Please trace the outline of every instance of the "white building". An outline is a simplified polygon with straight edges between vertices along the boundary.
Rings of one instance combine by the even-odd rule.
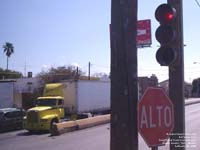
[[[21,78],[17,79],[1,80],[0,81],[0,96],[1,94],[0,101],[0,108],[13,107],[20,107],[20,109],[23,105],[24,95],[30,95],[34,93],[35,91],[41,87],[41,83],[39,79],[40,78]]]

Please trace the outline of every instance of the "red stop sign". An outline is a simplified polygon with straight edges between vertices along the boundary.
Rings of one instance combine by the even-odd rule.
[[[141,99],[138,103],[138,125],[139,131],[141,135],[149,147],[164,145],[169,137],[169,135],[172,131],[174,127],[174,112],[173,105],[171,101],[165,93],[163,89],[159,88],[148,88]]]

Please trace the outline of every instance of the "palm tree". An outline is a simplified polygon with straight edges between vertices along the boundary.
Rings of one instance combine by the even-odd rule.
[[[6,53],[7,59],[7,71],[8,69],[8,60],[12,53],[14,53],[14,47],[12,43],[6,42],[4,46],[3,44],[4,53]]]

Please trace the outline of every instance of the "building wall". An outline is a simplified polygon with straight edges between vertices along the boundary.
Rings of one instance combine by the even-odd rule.
[[[33,93],[35,89],[39,88],[41,85],[39,78],[19,78],[21,79],[17,79],[15,83],[15,91],[18,93]]]
[[[168,80],[167,80],[160,82],[158,85],[158,86],[163,88],[168,95],[169,92],[169,87],[168,89],[169,85],[169,84]]]
[[[192,84],[186,83],[185,81],[184,86],[184,96],[187,98],[192,97]],[[163,81],[159,83],[159,87],[161,87],[165,90],[168,95],[169,91],[169,80],[164,80],[166,81]]]
[[[12,107],[13,106],[14,92],[14,81],[8,81],[6,82],[0,82],[0,108]]]
[[[0,108],[13,107],[17,107],[21,108],[23,105],[23,100],[24,94],[27,95],[27,94],[30,95],[32,94],[41,87],[41,84],[39,78],[19,78],[21,79],[17,79],[11,80],[13,79],[7,80],[1,80],[0,83],[0,93],[1,97],[0,102]]]
[[[141,98],[145,91],[148,87],[158,87],[158,80],[156,76],[154,75],[153,74],[150,78],[148,77],[139,77],[138,80],[139,88],[138,86],[139,92],[139,100]]]
[[[34,93],[41,87],[41,83],[39,78],[19,78],[21,79],[17,79],[16,83],[15,81],[15,87],[14,85],[15,91],[15,95],[14,104],[18,107],[23,107],[24,109],[28,109],[28,108],[33,106],[34,97]]]

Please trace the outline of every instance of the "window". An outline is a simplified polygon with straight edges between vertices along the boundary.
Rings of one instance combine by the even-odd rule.
[[[5,117],[8,118],[13,118],[20,117],[21,116],[21,112],[17,111],[12,111],[14,112],[9,112],[5,114]]]
[[[37,103],[36,101],[37,106],[56,106],[56,99],[39,99],[41,100],[37,100]]]

